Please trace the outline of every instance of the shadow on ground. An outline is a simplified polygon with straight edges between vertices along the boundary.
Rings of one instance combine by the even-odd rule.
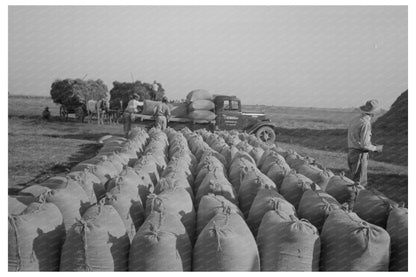
[[[51,116],[49,120],[47,120],[43,119],[40,115],[31,115],[13,114],[9,114],[8,117],[9,119],[13,118],[26,119],[31,119],[43,121],[54,122],[79,122],[81,121],[75,118],[69,118],[66,120],[61,119],[59,116]],[[84,124],[86,121],[86,119],[84,119]]]
[[[368,176],[369,183],[369,187],[373,188],[383,193],[384,195],[398,203],[404,202],[408,207],[408,176],[404,175],[388,174],[373,174],[369,173]]]
[[[97,141],[102,137],[110,134],[107,132],[105,133],[87,133],[67,134],[62,135],[56,134],[45,134],[42,136],[54,138],[69,139],[86,140],[93,141]],[[116,135],[121,136],[118,134],[113,134],[111,135]]]
[[[368,187],[376,190],[380,192],[392,200],[400,204],[404,202],[407,208],[408,204],[408,175],[392,174],[372,173],[368,173]],[[332,168],[328,168],[335,174],[341,174],[342,170]]]
[[[57,164],[50,168],[41,172],[37,175],[30,181],[26,183],[22,183],[8,189],[8,195],[16,195],[19,191],[28,186],[39,183],[53,176],[68,172],[73,167],[77,164],[85,160],[92,158],[97,155],[98,152],[101,147],[101,145],[94,143],[84,144],[80,145],[78,151],[69,157],[65,163],[61,163]]]

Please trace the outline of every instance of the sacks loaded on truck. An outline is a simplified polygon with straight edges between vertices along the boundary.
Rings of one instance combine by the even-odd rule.
[[[167,104],[170,110],[170,118],[174,122],[185,122],[202,123],[213,122],[216,117],[215,109],[217,109],[212,96],[207,90],[194,90],[187,94],[186,100],[179,103],[169,103]],[[140,115],[134,116],[132,118],[139,118],[149,120],[153,119],[148,116],[153,116],[155,107],[160,103],[159,100],[152,100],[144,98],[143,104],[143,108]],[[110,107],[115,100],[114,95],[113,89],[111,93],[111,97]]]
[[[214,112],[215,104],[213,103],[211,94],[207,90],[194,90],[189,93],[186,98],[188,103],[188,117],[195,120],[206,120],[210,121],[214,120],[216,116]]]
[[[188,107],[189,111],[202,110],[212,110],[215,108],[215,104],[210,100],[206,100],[200,99],[202,100],[197,100],[193,102],[190,103]]]
[[[204,120],[211,121],[215,119],[216,117],[215,113],[211,112],[212,111],[200,110],[196,110],[194,111],[189,113],[188,116],[190,118],[196,120]]]
[[[194,90],[188,93],[187,97],[186,95],[186,100],[189,102],[193,102],[197,100],[212,100],[212,96],[208,91],[201,89],[196,89],[198,90]]]

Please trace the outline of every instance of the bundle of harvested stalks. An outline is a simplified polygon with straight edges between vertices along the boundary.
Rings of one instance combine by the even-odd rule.
[[[69,106],[79,105],[81,103],[86,103],[87,101],[92,99],[95,100],[106,98],[108,94],[108,89],[102,80],[98,79],[94,81],[94,80],[70,79],[65,79],[63,80],[57,80],[52,83],[50,93],[53,101],[58,104]]]

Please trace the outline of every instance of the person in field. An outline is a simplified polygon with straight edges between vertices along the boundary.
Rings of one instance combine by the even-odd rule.
[[[375,114],[379,113],[379,104],[377,100],[368,100],[366,104],[360,107],[360,115],[353,118],[348,127],[348,165],[350,172],[350,178],[364,187],[367,185],[367,169],[369,152],[382,152],[384,146],[380,145],[373,145],[371,141],[372,132],[371,131],[371,121]]]
[[[162,102],[158,102],[153,111],[153,115],[155,118],[155,127],[161,129],[161,130],[165,130],[167,126],[167,124],[171,115],[170,109],[167,103],[168,102],[167,97],[163,97]]]
[[[140,97],[139,95],[135,93],[133,96],[133,97],[128,103],[126,110],[130,113],[138,113],[142,111],[143,105],[143,101],[140,101]]]
[[[156,100],[157,93],[159,89],[159,85],[157,84],[156,80],[155,80],[152,85],[152,90],[151,97],[152,99],[150,100]]]
[[[141,112],[143,107],[143,102],[138,100],[140,100],[140,97],[136,92],[130,99],[125,110],[123,115],[125,123],[124,126],[124,132],[127,138],[127,136],[129,131],[130,131],[132,118],[133,114],[136,113]]]
[[[50,116],[51,116],[49,109],[49,107],[45,107],[45,108],[42,113],[42,118],[46,120],[50,120]]]

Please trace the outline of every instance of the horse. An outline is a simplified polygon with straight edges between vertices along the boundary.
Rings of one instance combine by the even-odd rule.
[[[106,114],[106,119],[108,120],[109,124],[119,124],[121,119],[121,114],[120,110],[111,110],[110,108]]]
[[[90,99],[87,103],[88,118],[88,122],[91,123],[92,122],[92,118],[95,114],[97,117],[97,124],[104,124],[104,119],[108,117],[107,113],[109,109],[109,100],[105,99],[95,100]]]

